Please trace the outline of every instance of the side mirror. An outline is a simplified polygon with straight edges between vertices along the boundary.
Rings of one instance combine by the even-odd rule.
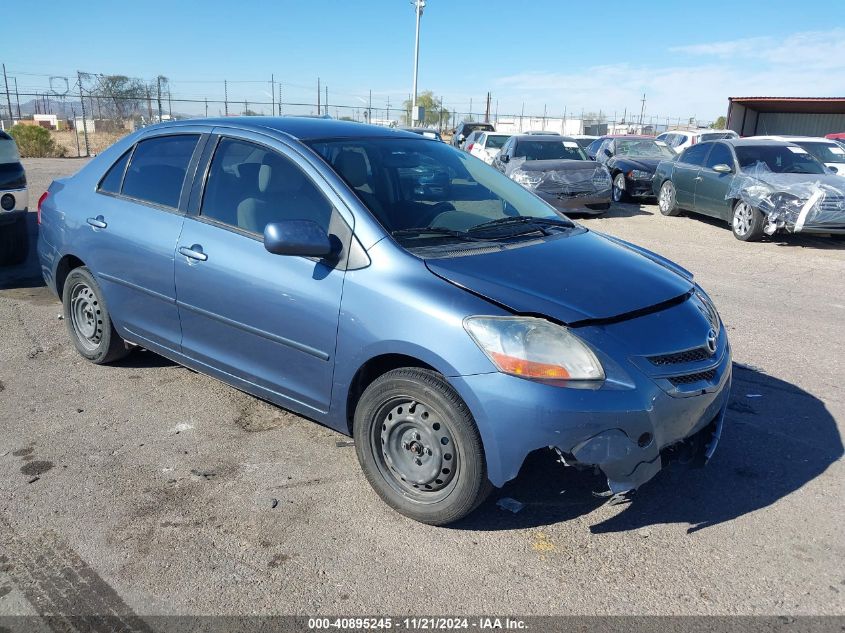
[[[291,255],[307,257],[326,257],[337,253],[339,249],[335,245],[334,240],[315,222],[308,220],[288,220],[267,224],[264,231],[264,247],[268,252],[279,255]]]
[[[717,164],[713,166],[713,170],[719,173],[725,174],[733,171],[731,167],[726,164]]]
[[[501,163],[508,163],[510,159],[509,155],[507,154],[501,154],[501,153],[497,156]]]

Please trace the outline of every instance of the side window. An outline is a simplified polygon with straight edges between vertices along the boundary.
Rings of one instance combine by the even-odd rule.
[[[706,161],[706,167],[711,168],[719,164],[724,164],[734,168],[734,161],[730,149],[725,144],[719,143],[715,143]]]
[[[223,138],[217,147],[209,169],[200,215],[253,233],[262,234],[267,223],[299,219],[314,221],[327,231],[333,208],[331,204],[302,170],[289,159],[269,148],[246,141]]]
[[[111,193],[119,193],[128,161],[131,154],[131,148],[121,156],[110,168],[100,182],[98,189],[100,191]]]
[[[699,166],[703,165],[711,144],[706,143],[702,144],[697,144],[690,147],[683,151],[678,160],[683,163],[690,165]]]
[[[173,135],[157,137],[142,141],[136,147],[123,182],[122,194],[136,199],[174,208],[178,207],[181,192],[188,166],[200,135]]]

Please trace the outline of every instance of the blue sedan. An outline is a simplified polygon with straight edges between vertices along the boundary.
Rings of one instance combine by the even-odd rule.
[[[672,458],[703,465],[713,453],[721,433],[731,379],[731,353],[725,329],[713,304],[688,271],[640,247],[584,228],[488,165],[445,144],[410,133],[340,121],[298,118],[228,118],[177,122],[144,128],[104,151],[73,177],[55,181],[39,203],[39,255],[44,279],[61,299],[70,338],[81,355],[95,363],[111,363],[141,346],[353,437],[359,461],[374,490],[394,509],[419,521],[441,526],[466,516],[495,488],[515,477],[529,452],[552,449],[566,466],[600,468],[608,480],[608,496],[626,495],[652,478]]]

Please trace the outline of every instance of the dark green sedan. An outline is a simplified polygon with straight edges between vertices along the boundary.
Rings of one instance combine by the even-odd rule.
[[[796,144],[781,141],[750,139],[727,139],[694,144],[678,156],[660,163],[657,167],[652,185],[662,215],[672,216],[686,210],[722,219],[729,222],[736,238],[745,241],[759,240],[764,234],[771,235],[778,231],[845,235],[845,177],[832,174],[825,166]]]

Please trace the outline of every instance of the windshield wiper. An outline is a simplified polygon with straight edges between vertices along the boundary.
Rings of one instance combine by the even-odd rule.
[[[472,233],[477,231],[495,227],[530,224],[540,226],[543,233],[548,233],[541,228],[551,226],[559,228],[571,229],[575,226],[567,221],[550,218],[537,218],[526,216],[507,216],[485,222],[477,225],[470,228],[468,232]]]
[[[490,241],[486,239],[470,236],[467,232],[450,229],[443,227],[414,227],[391,231],[392,237],[402,237],[417,236],[427,234],[431,234],[437,236],[444,236],[453,237],[460,240],[477,242],[482,241]]]

